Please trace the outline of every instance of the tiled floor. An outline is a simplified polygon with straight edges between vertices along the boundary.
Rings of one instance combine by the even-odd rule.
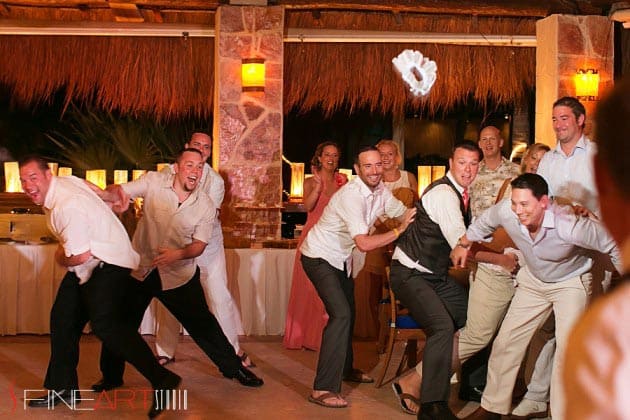
[[[378,389],[371,384],[351,385],[344,383],[342,392],[350,403],[350,407],[343,409],[328,409],[309,403],[306,399],[310,392],[318,354],[310,351],[284,350],[279,337],[243,337],[243,346],[259,366],[253,370],[265,380],[265,385],[257,389],[243,388],[238,382],[225,379],[209,361],[189,337],[182,337],[175,363],[168,366],[184,378],[181,389],[186,392],[187,407],[165,413],[160,419],[404,419],[415,418],[402,412],[389,383]],[[58,404],[53,410],[24,408],[24,393],[30,397],[38,396],[41,392],[28,390],[41,389],[49,354],[49,337],[23,335],[0,337],[0,418],[20,419],[27,418],[46,418],[55,419],[80,417],[85,419],[144,418],[148,409],[145,405],[143,395],[149,384],[132,368],[127,368],[124,387],[116,394],[110,391],[107,396],[86,391],[81,394],[85,401],[74,410]],[[81,388],[86,389],[100,377],[98,367],[99,341],[89,334],[82,339],[79,375]],[[367,371],[373,370],[379,360],[373,341],[356,341],[355,346],[355,365]],[[476,403],[464,403],[456,398],[457,385],[453,385],[451,407],[461,417],[478,407]],[[183,405],[184,395],[182,391],[180,404]],[[147,336],[148,341],[153,342],[152,336]]]

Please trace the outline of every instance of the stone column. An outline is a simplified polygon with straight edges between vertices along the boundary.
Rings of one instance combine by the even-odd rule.
[[[222,221],[226,246],[247,247],[253,239],[280,239],[282,196],[282,176],[281,172],[283,113],[282,103],[283,93],[283,40],[284,10],[282,6],[261,7],[249,6],[220,6],[217,10],[215,22],[215,65],[213,166],[218,169],[225,181],[226,193],[222,208]],[[241,92],[241,59],[254,58],[265,58],[266,76],[264,93]]]
[[[556,142],[552,124],[552,105],[559,98],[565,96],[575,96],[574,76],[578,68],[596,68],[600,74],[599,96],[612,86],[614,65],[613,24],[606,16],[552,15],[538,21],[536,25],[537,46],[536,57],[536,97],[535,140],[554,147]],[[597,101],[581,101],[585,106],[587,115],[585,134],[589,135],[592,131],[592,117]]]

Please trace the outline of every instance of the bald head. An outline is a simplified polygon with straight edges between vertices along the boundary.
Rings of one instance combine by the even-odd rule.
[[[483,158],[487,160],[490,159],[499,159],[501,156],[501,149],[504,142],[500,131],[497,127],[491,126],[487,126],[480,131],[478,144],[481,149],[483,153]]]

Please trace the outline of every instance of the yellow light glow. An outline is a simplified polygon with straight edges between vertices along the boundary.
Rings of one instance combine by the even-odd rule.
[[[242,79],[242,92],[264,92],[265,82],[265,68],[264,59],[260,58],[248,58],[246,59],[242,59],[241,73]]]
[[[596,100],[598,96],[599,76],[597,69],[578,69],[574,77],[577,98],[583,100]]]
[[[432,172],[432,166],[426,166],[422,165],[417,167],[418,177],[418,196],[422,196],[423,191],[429,186],[431,182]]]
[[[158,172],[162,171],[164,168],[169,166],[169,163],[158,163],[156,167]]]
[[[59,167],[58,171],[58,175],[59,177],[66,176],[71,176],[72,174],[72,168],[68,167]]]
[[[128,182],[128,171],[126,170],[114,170],[114,184],[123,184]]]
[[[439,165],[435,166],[432,166],[432,171],[431,180],[432,182],[445,176],[446,167],[444,166]]]
[[[18,162],[4,162],[5,186],[5,192],[23,192],[21,185],[19,173],[19,167]]]
[[[132,180],[136,180],[147,172],[146,170],[133,170],[132,173]]]
[[[353,174],[352,169],[349,169],[342,168],[338,169],[338,172],[342,174],[345,174],[348,179],[348,181],[351,181],[353,178]]]
[[[289,199],[292,201],[301,201],[303,197],[304,172],[305,164],[303,163],[291,163],[291,181],[290,194]]]
[[[57,176],[58,174],[58,163],[54,162],[48,162],[48,167],[50,168],[51,172],[54,176]]]
[[[103,189],[107,186],[106,177],[106,169],[98,169],[96,170],[86,170],[86,180],[98,186],[99,188]]]

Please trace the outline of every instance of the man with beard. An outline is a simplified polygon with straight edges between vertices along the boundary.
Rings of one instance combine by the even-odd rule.
[[[301,262],[306,273],[323,302],[330,319],[324,330],[313,390],[309,398],[310,402],[329,408],[344,408],[349,404],[340,394],[342,380],[366,383],[374,381],[362,372],[353,368],[352,336],[355,313],[353,280],[350,276],[350,257],[354,246],[364,252],[392,243],[407,227],[413,219],[416,210],[407,208],[382,184],[382,165],[380,152],[371,145],[360,150],[355,159],[354,168],[357,176],[333,195],[319,220],[309,232],[301,248]],[[383,214],[398,218],[402,224],[397,228],[380,234],[369,235],[370,226]]]

